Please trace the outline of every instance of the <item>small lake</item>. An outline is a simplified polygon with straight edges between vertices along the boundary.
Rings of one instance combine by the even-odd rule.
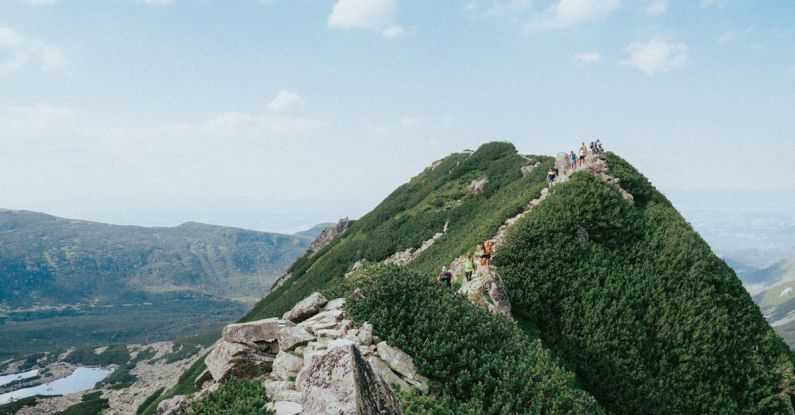
[[[17,380],[26,379],[36,376],[38,373],[38,369],[28,371],[9,375],[4,375],[0,376],[0,386],[2,386]]]
[[[65,378],[59,379],[47,384],[21,389],[0,395],[0,405],[10,402],[12,399],[16,400],[27,397],[37,395],[64,395],[92,389],[96,383],[101,381],[112,373],[114,369],[94,368],[81,367],[76,369],[74,373]]]

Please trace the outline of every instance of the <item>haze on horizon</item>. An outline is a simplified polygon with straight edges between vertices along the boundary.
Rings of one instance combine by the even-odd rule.
[[[173,225],[189,220],[288,233],[345,216],[356,217],[370,210],[391,191],[440,157],[493,140],[512,141],[522,153],[551,155],[595,138],[636,166],[683,209],[724,211],[727,204],[738,209],[793,212],[795,188],[791,167],[795,146],[795,3],[761,4],[747,0],[545,0],[422,2],[401,0],[241,0],[237,2],[173,0],[72,1],[66,0],[8,0],[0,5],[0,207],[120,224]]]

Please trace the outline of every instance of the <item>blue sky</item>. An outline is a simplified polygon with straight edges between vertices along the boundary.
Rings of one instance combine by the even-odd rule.
[[[792,166],[795,146],[795,2],[759,2],[747,0],[515,0],[511,1],[305,0],[146,0],[1,0],[0,5],[0,207],[43,211],[59,215],[118,223],[169,225],[191,220],[263,229],[290,230],[347,215],[358,217],[431,162],[446,155],[493,139],[510,140],[524,153],[550,155],[595,137],[636,165],[666,194],[687,194],[687,205],[708,208],[716,202],[692,189],[752,189],[768,195],[795,194]],[[776,196],[759,200],[760,205],[781,205]]]

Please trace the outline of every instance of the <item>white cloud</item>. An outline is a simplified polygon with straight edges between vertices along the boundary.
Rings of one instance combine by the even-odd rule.
[[[404,32],[402,26],[398,25],[391,25],[382,31],[383,36],[389,39],[393,39],[398,37],[402,35]]]
[[[652,75],[668,72],[682,68],[688,63],[688,49],[685,43],[673,41],[657,37],[645,42],[636,41],[627,46],[626,50],[629,54],[628,58],[620,63],[622,64],[635,67],[648,75]]]
[[[384,37],[392,39],[400,36],[403,32],[403,28],[394,22],[394,17],[398,5],[397,0],[338,0],[327,19],[327,23],[330,28],[346,30],[355,28],[381,32]]]
[[[530,22],[525,26],[525,30],[530,31],[544,31],[560,29],[577,25],[581,23],[601,20],[606,18],[620,5],[620,0],[559,0],[545,11],[542,17]]]
[[[21,2],[27,5],[32,6],[48,6],[56,4],[59,0],[18,0]]]
[[[667,12],[669,3],[668,0],[652,0],[647,4],[645,11],[648,16],[655,16],[663,14]]]
[[[281,90],[272,100],[267,107],[272,110],[281,110],[300,105],[304,103],[303,97],[299,94],[289,90]]]
[[[585,65],[592,65],[600,63],[603,59],[603,55],[598,52],[585,52],[574,55],[574,59],[578,62]]]
[[[30,39],[19,33],[15,29],[8,27],[0,27],[0,74],[9,73],[22,69],[26,65],[31,64],[38,65],[41,70],[53,70],[64,66],[67,62],[65,55],[58,49],[44,44],[38,41]]]

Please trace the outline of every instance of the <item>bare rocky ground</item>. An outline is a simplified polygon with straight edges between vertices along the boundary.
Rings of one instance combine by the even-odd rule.
[[[176,384],[180,376],[194,361],[205,353],[208,349],[200,350],[194,355],[186,359],[166,364],[166,358],[173,352],[174,342],[167,341],[142,345],[136,344],[126,346],[133,359],[141,352],[150,348],[155,354],[151,359],[140,361],[131,372],[137,379],[132,385],[126,388],[116,390],[105,387],[100,389],[103,398],[108,399],[110,407],[103,413],[109,415],[123,415],[134,414],[140,405],[152,394],[159,389],[169,389]],[[52,414],[66,409],[80,402],[84,394],[96,391],[91,390],[83,392],[38,400],[36,405],[24,408],[17,412],[20,415],[39,415]],[[44,379],[44,383],[65,377],[71,374],[78,367],[68,363],[59,361],[48,366],[49,374]]]

